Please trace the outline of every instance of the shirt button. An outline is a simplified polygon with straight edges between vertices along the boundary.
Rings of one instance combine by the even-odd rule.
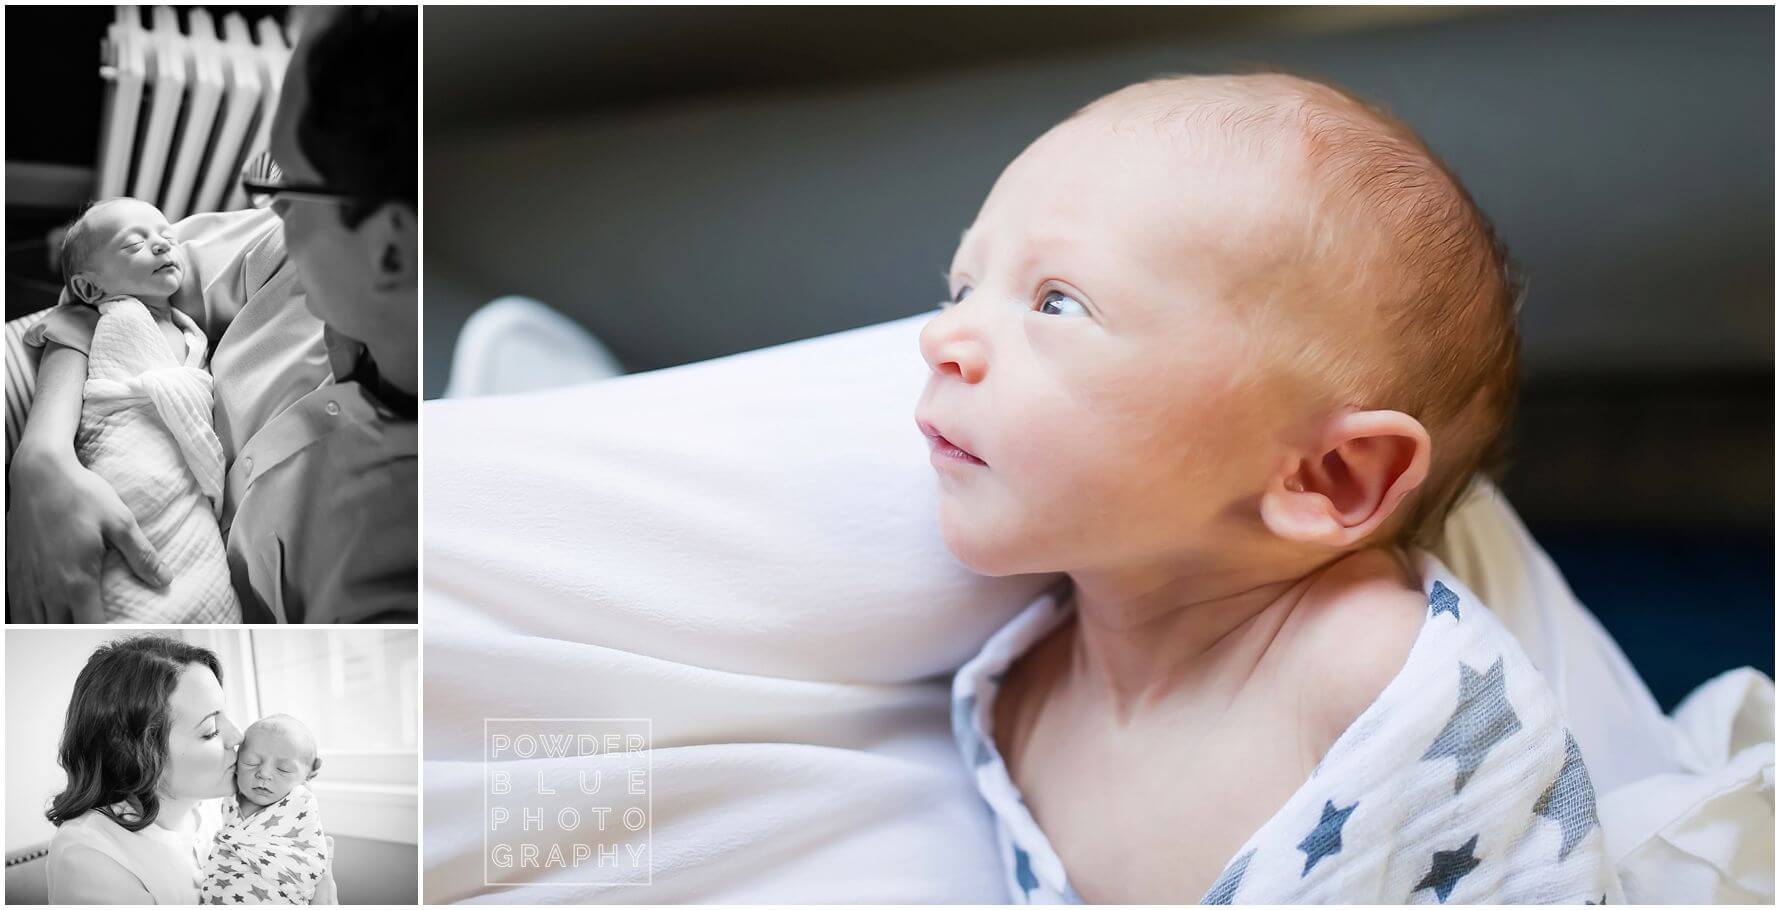
[[[244,457],[242,461],[245,470],[251,473],[253,466],[253,457]]]
[[[331,400],[326,403],[325,410],[331,416],[337,416],[340,412],[340,407],[336,401]]]

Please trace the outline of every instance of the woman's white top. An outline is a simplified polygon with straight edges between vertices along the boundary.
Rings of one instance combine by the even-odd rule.
[[[79,845],[95,850],[115,862],[137,879],[156,904],[197,904],[201,850],[207,852],[216,823],[213,801],[208,801],[192,811],[198,816],[196,828],[188,833],[171,830],[153,823],[133,833],[100,811],[90,810],[58,827],[49,847],[49,904],[71,903],[68,889],[77,885],[71,882],[58,884],[54,875],[57,852]],[[80,900],[89,903],[90,894]]]

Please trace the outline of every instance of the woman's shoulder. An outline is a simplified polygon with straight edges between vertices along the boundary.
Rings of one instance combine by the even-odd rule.
[[[46,868],[51,904],[144,903],[153,901],[150,891],[119,854],[116,835],[131,833],[98,811],[89,811],[60,825],[52,839]]]

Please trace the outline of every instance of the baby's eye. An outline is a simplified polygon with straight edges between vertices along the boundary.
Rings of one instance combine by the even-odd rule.
[[[1053,290],[1045,293],[1042,298],[1038,307],[1039,312],[1052,315],[1088,315],[1086,308],[1077,300],[1065,293]]]
[[[955,305],[960,303],[972,293],[973,288],[969,286],[960,286],[957,291],[953,294],[950,300],[943,304],[945,306]]]

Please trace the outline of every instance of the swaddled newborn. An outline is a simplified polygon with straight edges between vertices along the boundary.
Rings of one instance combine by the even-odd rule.
[[[196,323],[169,303],[186,269],[166,219],[154,205],[121,197],[94,205],[68,230],[63,247],[63,270],[70,295],[100,312],[92,337],[75,448],[80,462],[110,483],[131,511],[160,558],[170,584],[164,590],[143,585],[116,551],[108,552],[101,579],[103,603],[108,621],[169,623],[240,622],[243,613],[232,588],[218,519],[223,498],[224,456],[212,422],[211,376],[204,367],[209,343]]]
[[[1474,474],[1492,467],[1516,393],[1518,293],[1491,227],[1456,179],[1405,126],[1336,89],[1287,76],[1165,78],[1107,95],[1042,136],[1003,172],[959,246],[950,270],[951,301],[922,331],[921,350],[932,372],[916,414],[938,474],[940,530],[959,560],[986,574],[1064,572],[1069,577],[999,632],[954,680],[954,731],[996,824],[1010,894],[1016,902],[1590,902],[1618,898],[1585,765],[1544,680],[1490,612],[1423,549]]]
[[[328,867],[325,836],[321,828],[317,801],[305,783],[315,776],[321,764],[312,733],[290,715],[272,715],[255,722],[245,732],[236,758],[236,793],[225,800],[221,827],[212,852],[202,870],[200,900],[212,904],[308,904],[313,901],[318,883]]]

